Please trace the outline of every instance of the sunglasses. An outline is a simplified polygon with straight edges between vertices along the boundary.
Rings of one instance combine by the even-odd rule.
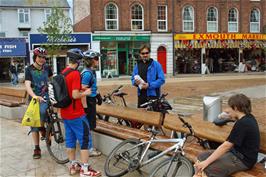
[[[145,55],[149,54],[149,52],[142,52],[141,55]]]

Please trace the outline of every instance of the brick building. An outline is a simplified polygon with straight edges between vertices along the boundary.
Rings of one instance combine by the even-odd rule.
[[[265,16],[266,4],[265,0],[161,0],[74,0],[74,31],[79,32],[93,32],[92,48],[100,51],[104,54],[101,61],[101,72],[103,76],[111,73],[113,75],[130,75],[136,59],[138,56],[138,49],[140,45],[146,43],[151,46],[151,57],[158,60],[161,63],[166,74],[181,73],[203,73],[207,67],[212,72],[218,72],[233,71],[235,66],[245,58],[245,60],[254,60],[255,56],[264,57],[265,40],[266,20]]]

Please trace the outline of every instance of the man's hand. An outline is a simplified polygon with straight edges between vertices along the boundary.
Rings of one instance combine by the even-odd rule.
[[[135,79],[135,84],[138,85],[142,82],[141,81],[137,79]]]
[[[46,102],[46,101],[43,97],[39,96],[34,96],[33,99],[35,99],[41,103],[42,102]]]
[[[209,164],[205,161],[201,161],[203,162],[197,162],[194,164],[194,168],[195,167],[197,172],[202,172]]]
[[[143,83],[142,85],[142,89],[147,89],[149,86],[149,84],[147,83]]]
[[[91,90],[92,89],[89,88],[85,89],[86,90],[82,93],[87,96],[91,94]]]

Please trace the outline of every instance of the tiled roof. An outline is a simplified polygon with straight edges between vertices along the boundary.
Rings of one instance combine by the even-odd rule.
[[[48,7],[55,7],[66,8],[70,8],[69,4],[68,4],[67,0],[0,0],[0,7],[25,7],[36,8],[43,7],[41,8]]]

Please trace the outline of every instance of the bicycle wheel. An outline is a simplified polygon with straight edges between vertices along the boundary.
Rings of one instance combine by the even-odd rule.
[[[46,144],[48,151],[51,156],[57,163],[62,164],[69,162],[69,161],[66,150],[67,150],[65,144],[65,131],[64,124],[62,119],[57,119],[48,125],[46,135]]]
[[[119,177],[124,175],[130,171],[133,171],[138,168],[139,162],[139,160],[141,156],[143,147],[141,146],[135,146],[140,143],[142,142],[136,139],[129,139],[122,142],[116,146],[108,156],[106,161],[105,164],[104,169],[107,176],[112,177]]]
[[[149,177],[170,177],[168,176],[175,177],[192,177],[194,173],[194,168],[192,164],[186,157],[182,156],[178,157],[180,158],[175,158],[172,160],[172,158],[169,158],[165,160],[156,166]],[[170,164],[171,163],[171,164],[170,168],[168,168]],[[172,161],[172,163],[170,162]]]

